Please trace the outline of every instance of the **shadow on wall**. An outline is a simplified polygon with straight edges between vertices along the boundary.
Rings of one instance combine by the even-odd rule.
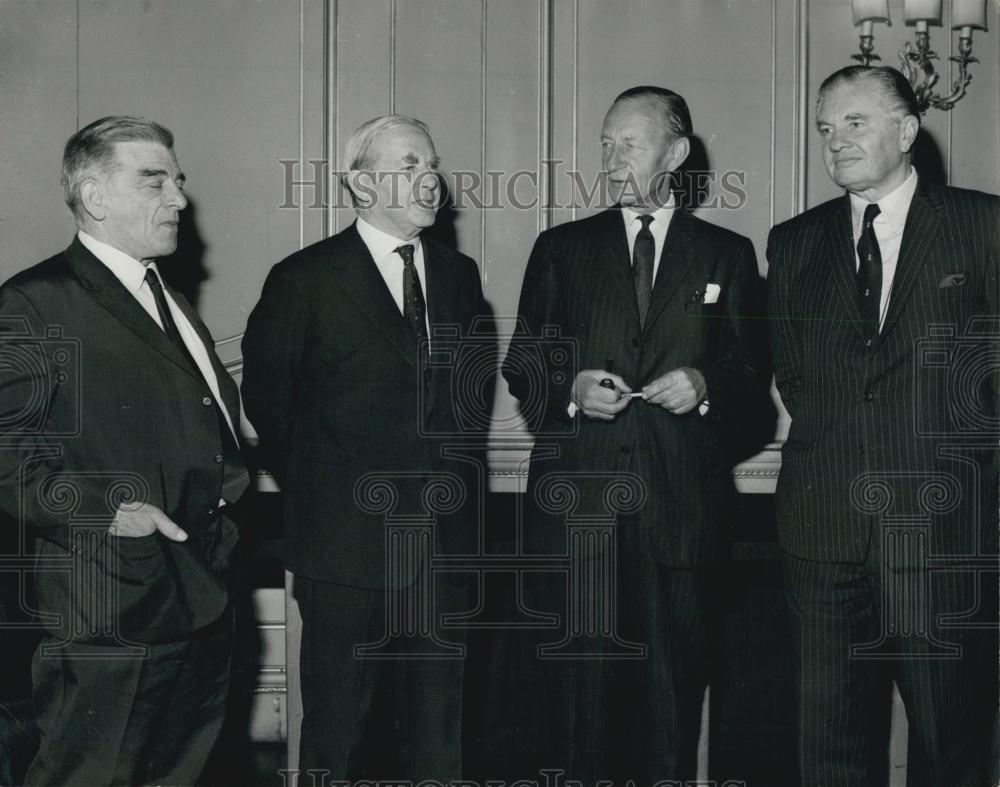
[[[947,185],[947,175],[945,163],[941,153],[941,149],[930,133],[921,127],[914,148],[913,164],[920,176],[928,181],[937,185]]]
[[[210,277],[203,263],[207,247],[197,227],[197,207],[194,201],[188,196],[188,207],[180,213],[178,236],[178,247],[174,254],[157,261],[157,266],[167,284],[182,293],[196,311],[198,310],[201,285]]]

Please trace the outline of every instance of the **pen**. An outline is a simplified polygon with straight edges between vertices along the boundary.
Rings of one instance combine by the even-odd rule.
[[[613,381],[609,378],[604,378],[599,382],[599,386],[614,390],[615,388]],[[643,396],[642,391],[636,391],[626,394],[620,392],[620,397],[631,398],[638,398]]]

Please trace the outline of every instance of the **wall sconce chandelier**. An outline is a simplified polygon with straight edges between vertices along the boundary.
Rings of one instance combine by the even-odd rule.
[[[900,69],[912,85],[922,113],[930,107],[949,111],[965,94],[972,77],[968,65],[979,61],[972,54],[972,28],[986,30],[986,0],[952,0],[952,29],[959,29],[959,54],[949,58],[958,65],[958,78],[953,82],[950,94],[942,96],[933,91],[941,75],[934,70],[933,61],[940,58],[930,47],[929,22],[941,23],[942,0],[905,0],[904,13],[906,23],[914,23],[916,28],[916,48],[908,40],[898,53]],[[851,57],[866,66],[881,59],[874,51],[873,23],[877,21],[890,24],[888,0],[852,0],[854,26],[861,25],[859,52]]]

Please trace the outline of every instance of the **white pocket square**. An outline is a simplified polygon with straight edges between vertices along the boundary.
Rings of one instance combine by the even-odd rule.
[[[717,303],[721,292],[721,289],[719,285],[715,283],[707,283],[705,289],[703,300],[703,304],[712,304]]]

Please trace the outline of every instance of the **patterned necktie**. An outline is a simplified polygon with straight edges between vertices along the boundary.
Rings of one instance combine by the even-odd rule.
[[[414,263],[414,247],[411,243],[393,249],[402,259],[404,264],[403,287],[404,315],[422,349],[422,358],[426,363],[428,350],[426,320],[426,308],[417,270]]]
[[[654,220],[652,215],[642,215],[637,218],[643,224],[635,239],[633,250],[633,272],[636,295],[640,319],[640,325],[644,325],[650,302],[653,279],[653,274],[655,250],[655,242],[648,225]]]
[[[857,275],[857,284],[860,312],[868,335],[877,335],[879,330],[882,281],[882,257],[873,226],[873,222],[880,212],[878,205],[873,203],[868,205],[865,209],[860,236],[857,245],[859,264]]]

